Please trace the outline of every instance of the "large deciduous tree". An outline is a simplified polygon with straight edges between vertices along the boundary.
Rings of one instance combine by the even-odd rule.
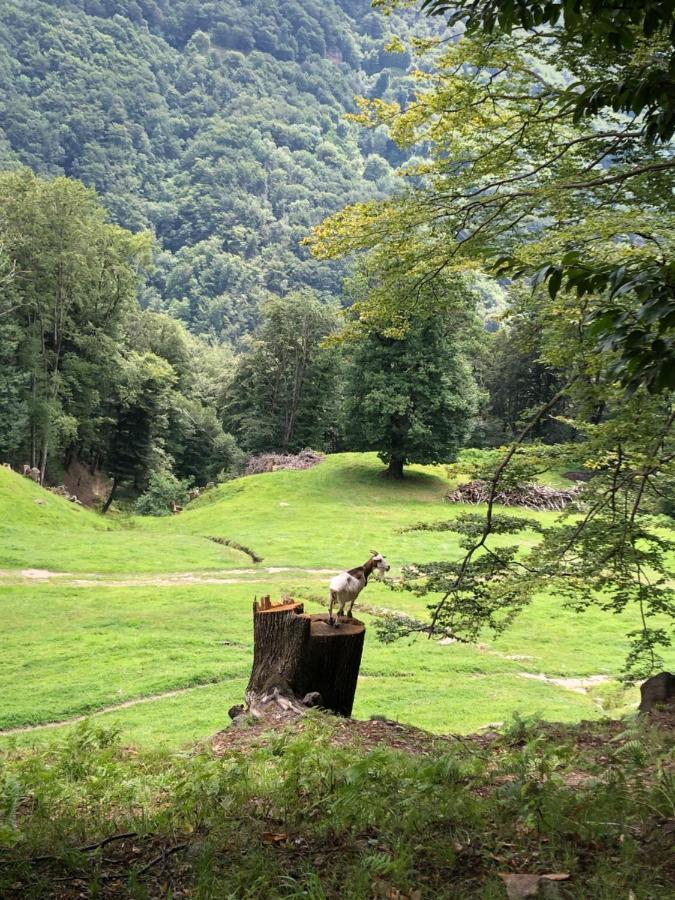
[[[251,351],[241,357],[231,385],[225,415],[225,424],[248,451],[280,450],[296,451],[308,446],[323,447],[336,429],[338,360],[335,349],[322,346],[326,337],[336,330],[336,315],[333,309],[322,304],[309,292],[289,294],[286,298],[272,300],[264,307],[262,324],[254,339]]]
[[[477,391],[470,367],[457,340],[453,340],[447,317],[435,316],[410,322],[402,336],[389,336],[372,327],[349,349],[351,361],[346,394],[346,434],[348,445],[358,450],[375,450],[388,467],[387,474],[394,479],[403,478],[404,464],[449,462],[453,459],[471,430],[477,407]]]
[[[165,443],[173,397],[172,391],[177,375],[168,362],[152,353],[138,353],[132,350],[120,362],[120,376],[115,400],[109,418],[111,428],[105,456],[105,467],[113,480],[111,490],[102,510],[107,511],[115,496],[120,482],[130,482],[138,492],[145,487],[152,471],[163,468],[165,463]]]
[[[0,174],[0,239],[13,276],[1,294],[0,322],[8,337],[3,352],[9,376],[2,376],[6,386],[0,400],[14,417],[25,423],[5,449],[17,462],[25,455],[44,477],[51,450],[75,445],[96,430],[96,422],[103,414],[103,401],[109,389],[124,315],[135,301],[139,270],[147,259],[152,240],[145,234],[135,235],[109,223],[93,191],[67,178],[43,180],[24,169]],[[12,378],[11,371],[22,375]]]

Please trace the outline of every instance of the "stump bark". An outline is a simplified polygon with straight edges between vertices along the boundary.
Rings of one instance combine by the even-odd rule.
[[[247,710],[255,715],[262,715],[266,706],[272,703],[301,713],[309,705],[319,705],[342,716],[351,716],[357,683],[365,635],[365,624],[355,619],[340,617],[337,628],[328,624],[328,614],[306,614],[302,603],[287,599],[275,605],[266,597],[253,605],[254,633],[254,659],[246,694]]]

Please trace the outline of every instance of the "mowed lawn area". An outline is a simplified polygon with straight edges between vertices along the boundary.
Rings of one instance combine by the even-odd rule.
[[[395,573],[408,563],[460,554],[454,534],[401,531],[412,523],[447,518],[466,508],[444,503],[448,482],[443,469],[414,467],[402,485],[381,478],[381,466],[373,455],[342,454],[308,471],[283,471],[237,480],[211,491],[178,517],[159,519],[107,519],[72,505],[6,470],[0,470],[0,611],[3,651],[0,657],[0,741],[25,744],[53,740],[67,726],[8,734],[7,730],[67,720],[88,713],[120,726],[128,742],[177,747],[228,725],[227,708],[242,700],[252,655],[251,608],[254,596],[291,594],[305,600],[308,610],[319,610],[327,592],[328,572],[360,563],[375,549],[387,555]],[[580,616],[562,608],[554,595],[539,597],[507,633],[497,638],[487,633],[479,645],[439,644],[420,637],[383,646],[371,628],[368,634],[354,714],[359,718],[379,714],[440,732],[466,732],[510,718],[513,713],[568,721],[602,716],[601,704],[620,708],[635,700],[635,692],[622,693],[614,682],[600,683],[588,692],[570,682],[555,683],[549,679],[616,677],[626,652],[625,633],[634,625],[629,616],[613,617],[593,609]],[[371,583],[361,598],[367,606],[422,613],[426,601]],[[212,538],[231,540],[254,551],[264,562],[255,565],[245,552],[225,546]],[[532,532],[517,536],[521,545],[537,540]],[[550,681],[525,677],[544,674]]]

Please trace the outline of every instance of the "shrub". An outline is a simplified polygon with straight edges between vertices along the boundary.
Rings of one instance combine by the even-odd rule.
[[[189,481],[180,480],[171,473],[164,471],[153,472],[150,477],[147,490],[136,500],[135,511],[141,515],[165,516],[170,514],[172,510],[172,503],[183,507],[188,501],[188,495]]]

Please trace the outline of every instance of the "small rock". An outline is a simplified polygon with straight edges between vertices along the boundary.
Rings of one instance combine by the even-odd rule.
[[[538,897],[554,899],[560,896],[556,883],[570,879],[568,873],[551,873],[542,875],[532,874],[510,874],[500,873],[499,877],[503,880],[509,900],[525,900],[530,897]]]

